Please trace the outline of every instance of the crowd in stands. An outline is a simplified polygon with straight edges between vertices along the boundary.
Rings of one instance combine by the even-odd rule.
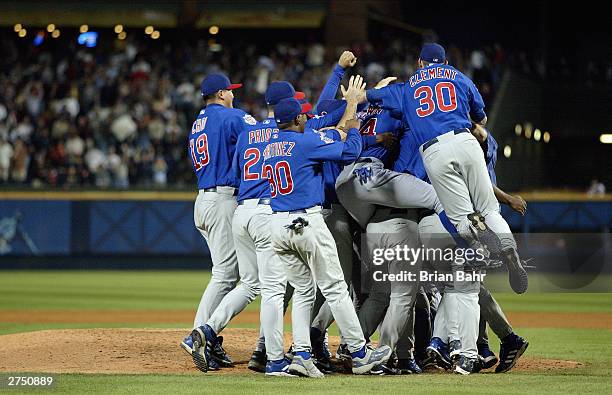
[[[224,71],[235,81],[244,83],[244,88],[236,93],[236,105],[260,119],[267,115],[262,95],[270,81],[287,80],[306,93],[313,105],[340,51],[347,48],[329,49],[320,44],[277,44],[270,48],[242,42],[221,47],[202,40],[168,42],[130,39],[95,48],[86,48],[69,39],[36,47],[30,42],[9,35],[1,37],[3,56],[0,62],[0,186],[75,188],[80,187],[115,188],[194,187],[192,168],[186,150],[186,136],[197,113],[203,105],[198,86],[206,73]],[[396,76],[403,81],[414,71],[420,43],[409,43],[396,40],[389,43],[355,45],[350,48],[359,59],[354,73],[361,73],[371,85],[386,76]],[[473,78],[490,108],[508,58],[501,47],[467,50],[450,45],[448,49],[449,62]]]

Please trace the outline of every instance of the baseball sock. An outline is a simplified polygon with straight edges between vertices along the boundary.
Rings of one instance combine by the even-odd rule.
[[[305,360],[307,360],[311,358],[311,353],[307,351],[297,351],[296,354],[297,355],[301,357]]]
[[[360,350],[351,353],[351,357],[354,358],[364,358],[366,354],[366,348],[364,345]]]

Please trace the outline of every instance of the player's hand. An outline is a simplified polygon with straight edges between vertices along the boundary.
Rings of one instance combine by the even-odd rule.
[[[360,120],[356,118],[351,118],[353,119],[350,119],[346,122],[345,127],[348,130],[355,128],[360,130],[361,124]]]
[[[522,215],[524,215],[526,211],[527,207],[527,203],[526,202],[521,196],[517,195],[510,195],[509,201],[509,205],[513,210]]]
[[[383,88],[387,86],[392,82],[397,80],[397,77],[386,77],[377,83],[374,89],[379,89]]]
[[[392,133],[391,132],[387,132],[385,133],[377,134],[376,137],[376,143],[380,144],[382,143],[384,147],[388,150],[392,149],[396,144],[397,140],[396,136]]]
[[[366,85],[363,79],[359,74],[355,76],[351,76],[349,80],[348,88],[344,88],[341,84],[341,91],[345,100],[350,101],[355,101],[359,102],[360,98],[365,95],[365,89]]]
[[[354,66],[356,63],[357,59],[354,54],[350,51],[344,51],[341,55],[338,62],[338,65],[346,69],[346,68]]]

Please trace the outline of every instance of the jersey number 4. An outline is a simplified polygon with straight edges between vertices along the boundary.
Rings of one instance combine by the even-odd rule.
[[[269,182],[271,190],[271,197],[274,198],[279,193],[282,195],[290,194],[293,190],[294,186],[289,163],[286,161],[280,161],[275,164],[274,169],[271,164],[266,164],[263,169],[263,173]]]
[[[430,115],[436,110],[436,103],[438,109],[443,112],[449,112],[455,110],[457,106],[455,85],[450,82],[444,81],[435,85],[435,103],[434,100],[434,90],[429,86],[422,86],[415,90],[414,95],[414,99],[418,99],[420,107],[416,109],[416,112],[419,117],[425,117]]]
[[[189,141],[192,160],[196,171],[200,170],[202,168],[208,164],[210,159],[208,147],[208,142],[206,133],[202,133],[195,139],[190,139]]]

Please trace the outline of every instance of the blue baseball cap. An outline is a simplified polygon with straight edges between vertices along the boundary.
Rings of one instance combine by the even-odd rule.
[[[424,61],[431,63],[444,63],[446,60],[445,49],[440,45],[436,43],[427,43],[423,45],[419,58]]]
[[[300,100],[305,98],[305,94],[302,92],[296,92],[293,86],[289,82],[285,81],[275,81],[270,84],[267,89],[265,93],[265,100],[268,105],[275,105],[279,103],[282,99],[293,98]]]
[[[312,110],[312,106],[308,103],[301,104],[297,99],[293,98],[287,98],[279,101],[274,107],[275,121],[276,119],[277,124],[282,124],[287,123],[295,119],[301,114],[305,114]]]
[[[332,99],[325,99],[320,102],[317,107],[317,114],[320,115],[328,114],[346,105],[346,101],[344,100]]]
[[[206,96],[216,92],[220,90],[231,90],[236,89],[242,87],[242,84],[232,84],[227,76],[223,74],[219,73],[215,73],[209,75],[205,77],[201,84],[201,92],[202,96]]]

